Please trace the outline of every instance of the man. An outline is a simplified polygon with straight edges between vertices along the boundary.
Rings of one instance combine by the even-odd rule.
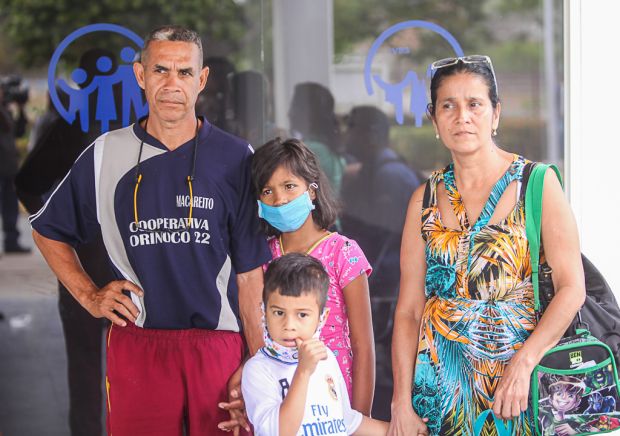
[[[17,101],[18,113],[18,118],[14,121],[3,87],[0,85],[0,208],[2,216],[4,239],[4,249],[5,253],[21,254],[30,252],[30,249],[21,246],[18,241],[19,233],[17,228],[18,210],[18,201],[14,185],[14,180],[18,167],[18,153],[14,138],[24,136],[26,125],[26,118],[24,112],[25,101]]]
[[[110,132],[97,139],[79,158],[44,207],[31,218],[34,239],[52,269],[75,298],[95,317],[106,317],[113,323],[107,338],[108,433],[116,435],[165,435],[186,433],[215,435],[244,423],[237,408],[231,411],[233,419],[219,425],[227,416],[217,403],[227,400],[227,383],[230,379],[231,392],[239,392],[240,367],[244,351],[241,324],[251,354],[261,346],[260,307],[262,284],[262,264],[271,258],[259,228],[250,181],[251,146],[222,131],[195,115],[195,101],[207,81],[209,68],[202,68],[202,46],[197,33],[173,25],[156,29],[147,36],[140,63],[134,64],[134,71],[149,103],[149,116],[131,127]],[[100,229],[117,280],[99,289],[82,269],[71,246],[88,241]]]

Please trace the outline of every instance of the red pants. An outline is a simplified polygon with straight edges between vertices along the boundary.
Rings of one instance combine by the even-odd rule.
[[[230,419],[229,413],[216,406],[220,401],[228,401],[227,381],[240,364],[243,356],[244,346],[240,333],[197,329],[185,330],[164,330],[144,329],[128,324],[128,327],[111,326],[107,340],[107,370],[106,385],[108,396],[107,435],[120,436],[174,436],[186,434],[191,436],[202,435],[220,435],[229,434],[218,429],[217,424]]]

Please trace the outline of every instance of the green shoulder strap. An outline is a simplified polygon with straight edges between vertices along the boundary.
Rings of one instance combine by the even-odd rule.
[[[559,170],[556,165],[539,163],[534,165],[529,177],[527,184],[525,200],[526,233],[529,244],[532,269],[532,281],[534,290],[535,310],[539,311],[540,307],[539,288],[539,262],[541,231],[542,208],[544,180],[547,169],[552,167],[562,185],[562,178]]]

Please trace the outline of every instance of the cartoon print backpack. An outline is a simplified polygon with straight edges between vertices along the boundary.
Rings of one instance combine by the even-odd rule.
[[[598,270],[584,257],[584,271],[586,275],[587,298],[583,308],[558,344],[548,351],[532,373],[531,384],[531,400],[537,435],[586,435],[611,432],[620,429],[620,393],[615,356],[618,352],[618,307],[612,293]],[[540,243],[540,229],[542,210],[542,194],[545,172],[550,166],[555,170],[560,180],[559,170],[554,166],[538,164],[531,171],[526,192],[526,227],[532,260],[535,307],[540,314],[553,296],[550,269],[545,264],[538,267]],[[601,290],[600,283],[604,284],[607,294],[603,291],[603,298],[592,298]],[[603,336],[604,342],[592,335],[590,328]],[[591,283],[597,284],[593,293],[590,288]],[[607,307],[600,302],[605,300]]]

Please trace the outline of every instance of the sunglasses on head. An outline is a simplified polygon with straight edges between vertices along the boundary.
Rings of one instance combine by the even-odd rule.
[[[446,58],[438,60],[432,63],[430,67],[431,69],[431,75],[434,75],[436,71],[440,69],[458,64],[460,62],[467,64],[474,64],[479,63],[486,64],[489,66],[493,79],[496,91],[497,93],[498,87],[497,82],[492,62],[489,56],[483,55],[468,55],[470,56],[454,57]]]

